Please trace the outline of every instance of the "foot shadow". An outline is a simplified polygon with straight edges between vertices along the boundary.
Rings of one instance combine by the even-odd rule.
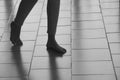
[[[58,68],[57,62],[57,58],[63,57],[64,54],[61,54],[56,52],[52,50],[47,50],[49,55],[49,59],[50,71],[50,80],[60,80],[60,74]]]
[[[10,15],[12,11],[13,5],[13,1],[11,0],[5,0],[5,2],[6,14],[6,15],[9,20]]]
[[[15,62],[17,70],[18,70],[18,75],[20,80],[28,80],[28,78],[26,76],[27,73],[24,67],[21,55],[21,46],[12,46],[11,49],[12,56],[13,58],[14,63]]]

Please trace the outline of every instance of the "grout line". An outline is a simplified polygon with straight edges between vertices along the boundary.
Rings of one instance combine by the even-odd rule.
[[[32,70],[32,64],[34,56],[35,49],[37,41],[37,38],[40,26],[41,18],[42,15],[45,2],[45,0],[41,2],[43,3],[43,4],[40,16],[39,23],[38,27],[37,32],[36,38],[34,44],[34,48],[32,52],[33,52],[30,64],[30,66],[28,74],[28,79],[30,75],[30,71]]]
[[[117,75],[115,70],[115,66],[113,60],[111,51],[110,46],[109,40],[108,39],[107,32],[105,26],[104,16],[103,16],[101,4],[100,0],[99,0],[100,6],[100,8],[101,12],[104,25],[105,35],[106,33],[106,38],[108,45],[108,46],[110,53],[112,63],[115,76],[116,80],[117,80]]]

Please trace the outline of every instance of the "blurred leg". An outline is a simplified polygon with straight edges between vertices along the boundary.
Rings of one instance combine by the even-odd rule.
[[[53,49],[58,52],[63,53],[67,52],[66,51],[65,49],[58,45],[55,39],[55,37],[57,26],[59,14],[60,2],[60,0],[48,0],[47,9],[48,23],[48,29],[47,34],[48,32],[48,37],[47,48],[49,48]]]
[[[56,31],[57,24],[59,15],[59,14],[60,0],[48,0],[47,8],[48,22],[48,34],[53,35],[55,35]]]
[[[20,41],[20,37],[21,27],[25,20],[28,15],[33,7],[37,1],[38,0],[22,0],[19,6],[17,14],[15,19],[11,24],[11,34],[10,38],[11,42],[15,45],[22,45],[23,44],[21,40]]]
[[[15,19],[14,22],[20,26],[22,26],[23,23],[26,18],[30,12],[32,8],[33,8],[37,1],[38,0],[22,0],[19,6],[19,8]]]

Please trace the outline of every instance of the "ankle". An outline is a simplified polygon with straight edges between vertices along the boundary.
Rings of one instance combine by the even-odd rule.
[[[56,41],[55,38],[55,34],[48,34],[48,41]]]
[[[13,20],[11,23],[11,38],[17,39],[21,39],[20,38],[21,26],[17,25]]]

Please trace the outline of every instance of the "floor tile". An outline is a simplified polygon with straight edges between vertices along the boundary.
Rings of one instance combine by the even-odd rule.
[[[34,47],[34,41],[24,41],[23,44],[24,45],[14,50],[15,51],[21,50],[22,51],[33,51]],[[14,46],[9,42],[0,42],[0,51],[11,51],[12,50],[12,46]]]
[[[70,18],[71,16],[70,9],[69,11],[67,10],[62,11],[64,10],[60,10],[59,17],[60,18]],[[47,12],[46,12],[42,13],[42,14],[41,18],[45,18],[46,20],[47,16]]]
[[[91,1],[83,0],[79,0],[81,1],[76,0],[72,2],[73,6],[92,6],[99,5],[99,1],[97,0],[89,0]]]
[[[101,62],[73,62],[72,65],[72,74],[114,74],[112,63],[111,61],[103,61]]]
[[[38,80],[42,79],[47,80],[57,80],[55,79],[60,80],[72,80],[71,77],[71,70],[69,69],[44,69],[46,70],[42,69],[44,70],[31,70],[30,75],[30,79],[33,80]],[[66,75],[67,73],[67,77]],[[43,73],[44,73],[44,74],[43,75]]]
[[[29,68],[29,64],[22,64],[18,63],[16,64],[0,64],[0,77],[15,77],[24,76],[28,74]]]
[[[22,27],[21,38],[24,44],[20,47],[16,46],[13,46],[9,40],[10,34],[10,24],[14,19],[16,15],[18,8],[19,4],[22,0],[0,0],[0,80],[38,80],[42,79],[47,80],[120,80],[120,66],[119,62],[120,58],[120,51],[119,46],[120,48],[119,31],[120,33],[119,24],[119,0],[60,0],[60,11],[57,30],[56,37],[58,43],[68,51],[63,55],[58,54],[54,51],[50,51],[46,50],[47,36],[47,0],[39,0],[35,5],[30,13],[26,19]],[[29,79],[24,79],[24,77],[29,77]],[[5,33],[8,32],[8,34]]]
[[[33,22],[31,23],[35,22],[33,23],[38,22],[39,22],[40,18],[40,16],[30,16],[26,18],[25,23],[26,23],[30,22],[28,23]]]
[[[24,78],[21,77],[17,77],[19,78],[0,78],[0,80],[22,80]],[[25,78],[25,80],[29,80],[27,79]]]
[[[63,68],[61,69],[66,68],[64,69],[69,68],[70,70],[71,66],[71,57],[69,56],[60,57],[52,56],[54,57],[48,56],[50,57],[33,57],[33,60],[31,68],[34,69],[41,69],[52,68],[56,69],[60,68],[58,69]]]
[[[73,14],[72,19],[72,21],[83,21],[88,20],[86,21],[93,20],[101,20],[102,18],[101,14],[99,13],[90,13],[86,14]]]
[[[36,39],[37,33],[35,32],[21,32],[21,35],[20,36],[22,41],[26,40],[27,41],[34,41]],[[10,34],[11,33],[8,32],[4,33],[4,34],[2,38],[2,41],[9,41],[10,39]]]
[[[21,40],[33,41],[36,40],[37,34],[37,32],[21,32]]]
[[[5,13],[0,13],[0,20],[7,20],[9,18],[5,15],[8,15]]]
[[[107,60],[111,60],[110,53],[108,49],[92,49],[90,50],[73,50],[72,53],[72,61],[97,61],[102,60],[100,61]]]
[[[36,3],[36,4],[31,11],[29,15],[31,16],[34,15],[32,16],[36,15],[40,15],[42,12],[43,2],[39,3]]]
[[[119,67],[120,69],[120,62],[119,64],[120,59],[120,55],[112,55],[113,60],[114,64],[115,67]]]
[[[119,50],[120,46],[120,43],[110,43],[110,47],[112,55],[113,54],[120,54],[120,48]]]
[[[10,8],[5,8],[2,6],[0,6],[0,11],[1,9],[0,13],[4,13],[7,14],[11,13],[12,6],[8,7]],[[6,2],[6,4],[7,4],[7,3]]]
[[[87,30],[72,30],[72,39],[76,39],[85,38],[105,38],[105,33],[104,29],[91,29]]]
[[[102,21],[84,21],[80,22],[72,22],[72,29],[93,29],[100,28],[104,28],[103,23]]]
[[[15,5],[13,4],[15,4],[17,0],[12,1],[14,2],[8,1],[0,1],[0,6],[1,6],[5,6],[7,3],[10,8],[11,4]],[[5,8],[6,7],[4,7],[4,8]]]
[[[120,0],[118,0],[99,0],[102,2],[116,2]]]
[[[32,58],[32,52],[25,52],[21,51],[23,52],[19,51],[13,51],[9,52],[0,52],[0,64],[3,63],[22,63],[20,64],[26,63],[30,63]]]
[[[120,42],[120,33],[113,33],[111,34],[107,34],[108,38],[108,41],[111,42]]]
[[[4,31],[4,28],[0,28],[0,36],[2,36]]]
[[[108,48],[107,40],[105,39],[78,39],[80,40],[76,39],[73,39],[72,42],[73,46],[72,44],[72,49],[92,49],[103,48],[101,49],[106,48],[104,49]]]
[[[69,3],[70,5],[71,0],[61,0],[61,4],[65,4]]]
[[[120,68],[116,68],[115,71],[116,69],[117,79],[119,80],[120,78]]]
[[[23,25],[21,29],[21,31],[37,31],[38,29],[39,23],[27,23],[29,24],[26,23],[24,24]]]
[[[101,6],[103,8],[119,8],[119,3],[117,2],[112,2],[110,3],[102,3]]]
[[[119,23],[117,24],[106,24],[105,26],[106,28],[106,32],[109,33],[116,32],[120,32],[120,28],[119,25],[120,27]]]
[[[99,6],[85,6],[85,7],[83,7],[81,6],[81,7],[78,7],[76,6],[72,8],[72,13],[99,13],[100,12],[100,9]],[[79,4],[78,4],[79,5]],[[82,7],[82,8],[81,7]]]
[[[0,28],[4,28],[8,27],[7,23],[6,25],[7,21],[8,20],[0,20],[0,25],[1,23]]]
[[[113,24],[118,23],[119,23],[119,17],[117,16],[107,16],[103,18],[105,19],[104,20],[105,24],[110,24],[115,23]]]
[[[117,8],[115,9],[104,9],[102,10],[103,16],[110,16],[119,15],[119,9]]]
[[[60,6],[60,10],[64,11],[67,10],[67,11],[71,10],[71,4],[67,3],[69,4]]]
[[[72,80],[116,80],[115,76],[113,75],[88,75],[86,76],[74,76],[73,75]]]

